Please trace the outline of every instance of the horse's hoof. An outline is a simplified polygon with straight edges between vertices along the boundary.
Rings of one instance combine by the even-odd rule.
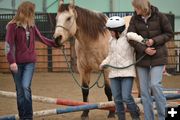
[[[115,112],[111,112],[108,114],[108,118],[115,118],[115,114],[116,116]]]
[[[89,120],[89,117],[87,116],[81,116],[81,120]]]

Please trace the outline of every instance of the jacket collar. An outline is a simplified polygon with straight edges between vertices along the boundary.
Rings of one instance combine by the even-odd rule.
[[[157,7],[151,5],[150,8],[151,6],[151,13],[150,17],[151,17],[158,13],[159,11]],[[142,20],[142,16],[141,15],[137,15],[136,11],[134,11],[134,16],[137,18]]]

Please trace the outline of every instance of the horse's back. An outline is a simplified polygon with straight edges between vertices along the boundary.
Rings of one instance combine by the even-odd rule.
[[[122,17],[125,19],[126,28],[128,28],[130,21],[132,16],[126,16]]]

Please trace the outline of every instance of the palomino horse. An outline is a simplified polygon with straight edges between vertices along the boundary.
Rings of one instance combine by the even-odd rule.
[[[77,57],[77,66],[80,76],[80,78],[82,82],[82,88],[83,100],[84,102],[88,102],[88,99],[89,89],[83,89],[84,88],[89,88],[90,80],[90,75],[92,70],[99,70],[99,66],[102,61],[103,60],[104,60],[108,53],[108,46],[110,37],[110,33],[109,32],[105,27],[106,22],[107,18],[104,14],[95,12],[76,6],[74,6],[74,2],[71,2],[71,4],[63,4],[63,0],[61,0],[56,19],[57,20],[55,34],[54,32],[54,37],[56,41],[59,45],[61,45],[65,42],[71,37],[75,37],[76,38],[75,43],[75,49]],[[104,68],[103,72],[105,83],[105,93],[108,99],[108,101],[112,101],[112,94],[110,89],[110,85],[108,77],[108,70]],[[81,115],[82,119],[84,119],[88,118],[88,112],[90,111],[83,111],[83,114]],[[131,16],[126,16],[124,18],[126,22],[126,27],[128,27]],[[114,112],[110,111],[108,117],[114,117]]]
[[[65,42],[71,37],[75,37],[75,49],[77,57],[77,67],[80,75],[80,79],[82,82],[82,89],[83,101],[88,103],[88,99],[89,89],[83,89],[85,86],[85,88],[89,88],[90,80],[90,75],[93,69],[94,70],[99,70],[99,66],[103,59],[107,56],[108,52],[108,42],[110,38],[110,33],[105,27],[107,17],[103,14],[102,13],[98,13],[79,7],[71,3],[69,4],[63,4],[62,0],[58,9],[57,17],[56,18],[57,22],[56,23],[56,27],[54,35],[55,41],[60,45],[61,45]],[[103,72],[105,83],[105,93],[108,99],[108,101],[112,101],[112,95],[110,87],[110,85],[108,77],[108,70],[104,68]],[[81,117],[83,120],[88,119],[88,115],[89,111],[83,111]],[[110,111],[108,117],[114,117],[114,112]]]

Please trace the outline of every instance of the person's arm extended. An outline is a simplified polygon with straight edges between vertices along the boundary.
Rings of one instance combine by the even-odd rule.
[[[112,38],[111,39],[109,42],[109,49],[107,57],[104,59],[100,65],[100,69],[103,69],[104,65],[110,64],[109,63],[111,59],[112,50],[111,49],[111,44],[110,46]]]
[[[35,27],[35,31],[36,35],[41,42],[49,46],[54,47],[59,47],[55,42],[54,40],[49,39],[42,35],[36,26]]]

